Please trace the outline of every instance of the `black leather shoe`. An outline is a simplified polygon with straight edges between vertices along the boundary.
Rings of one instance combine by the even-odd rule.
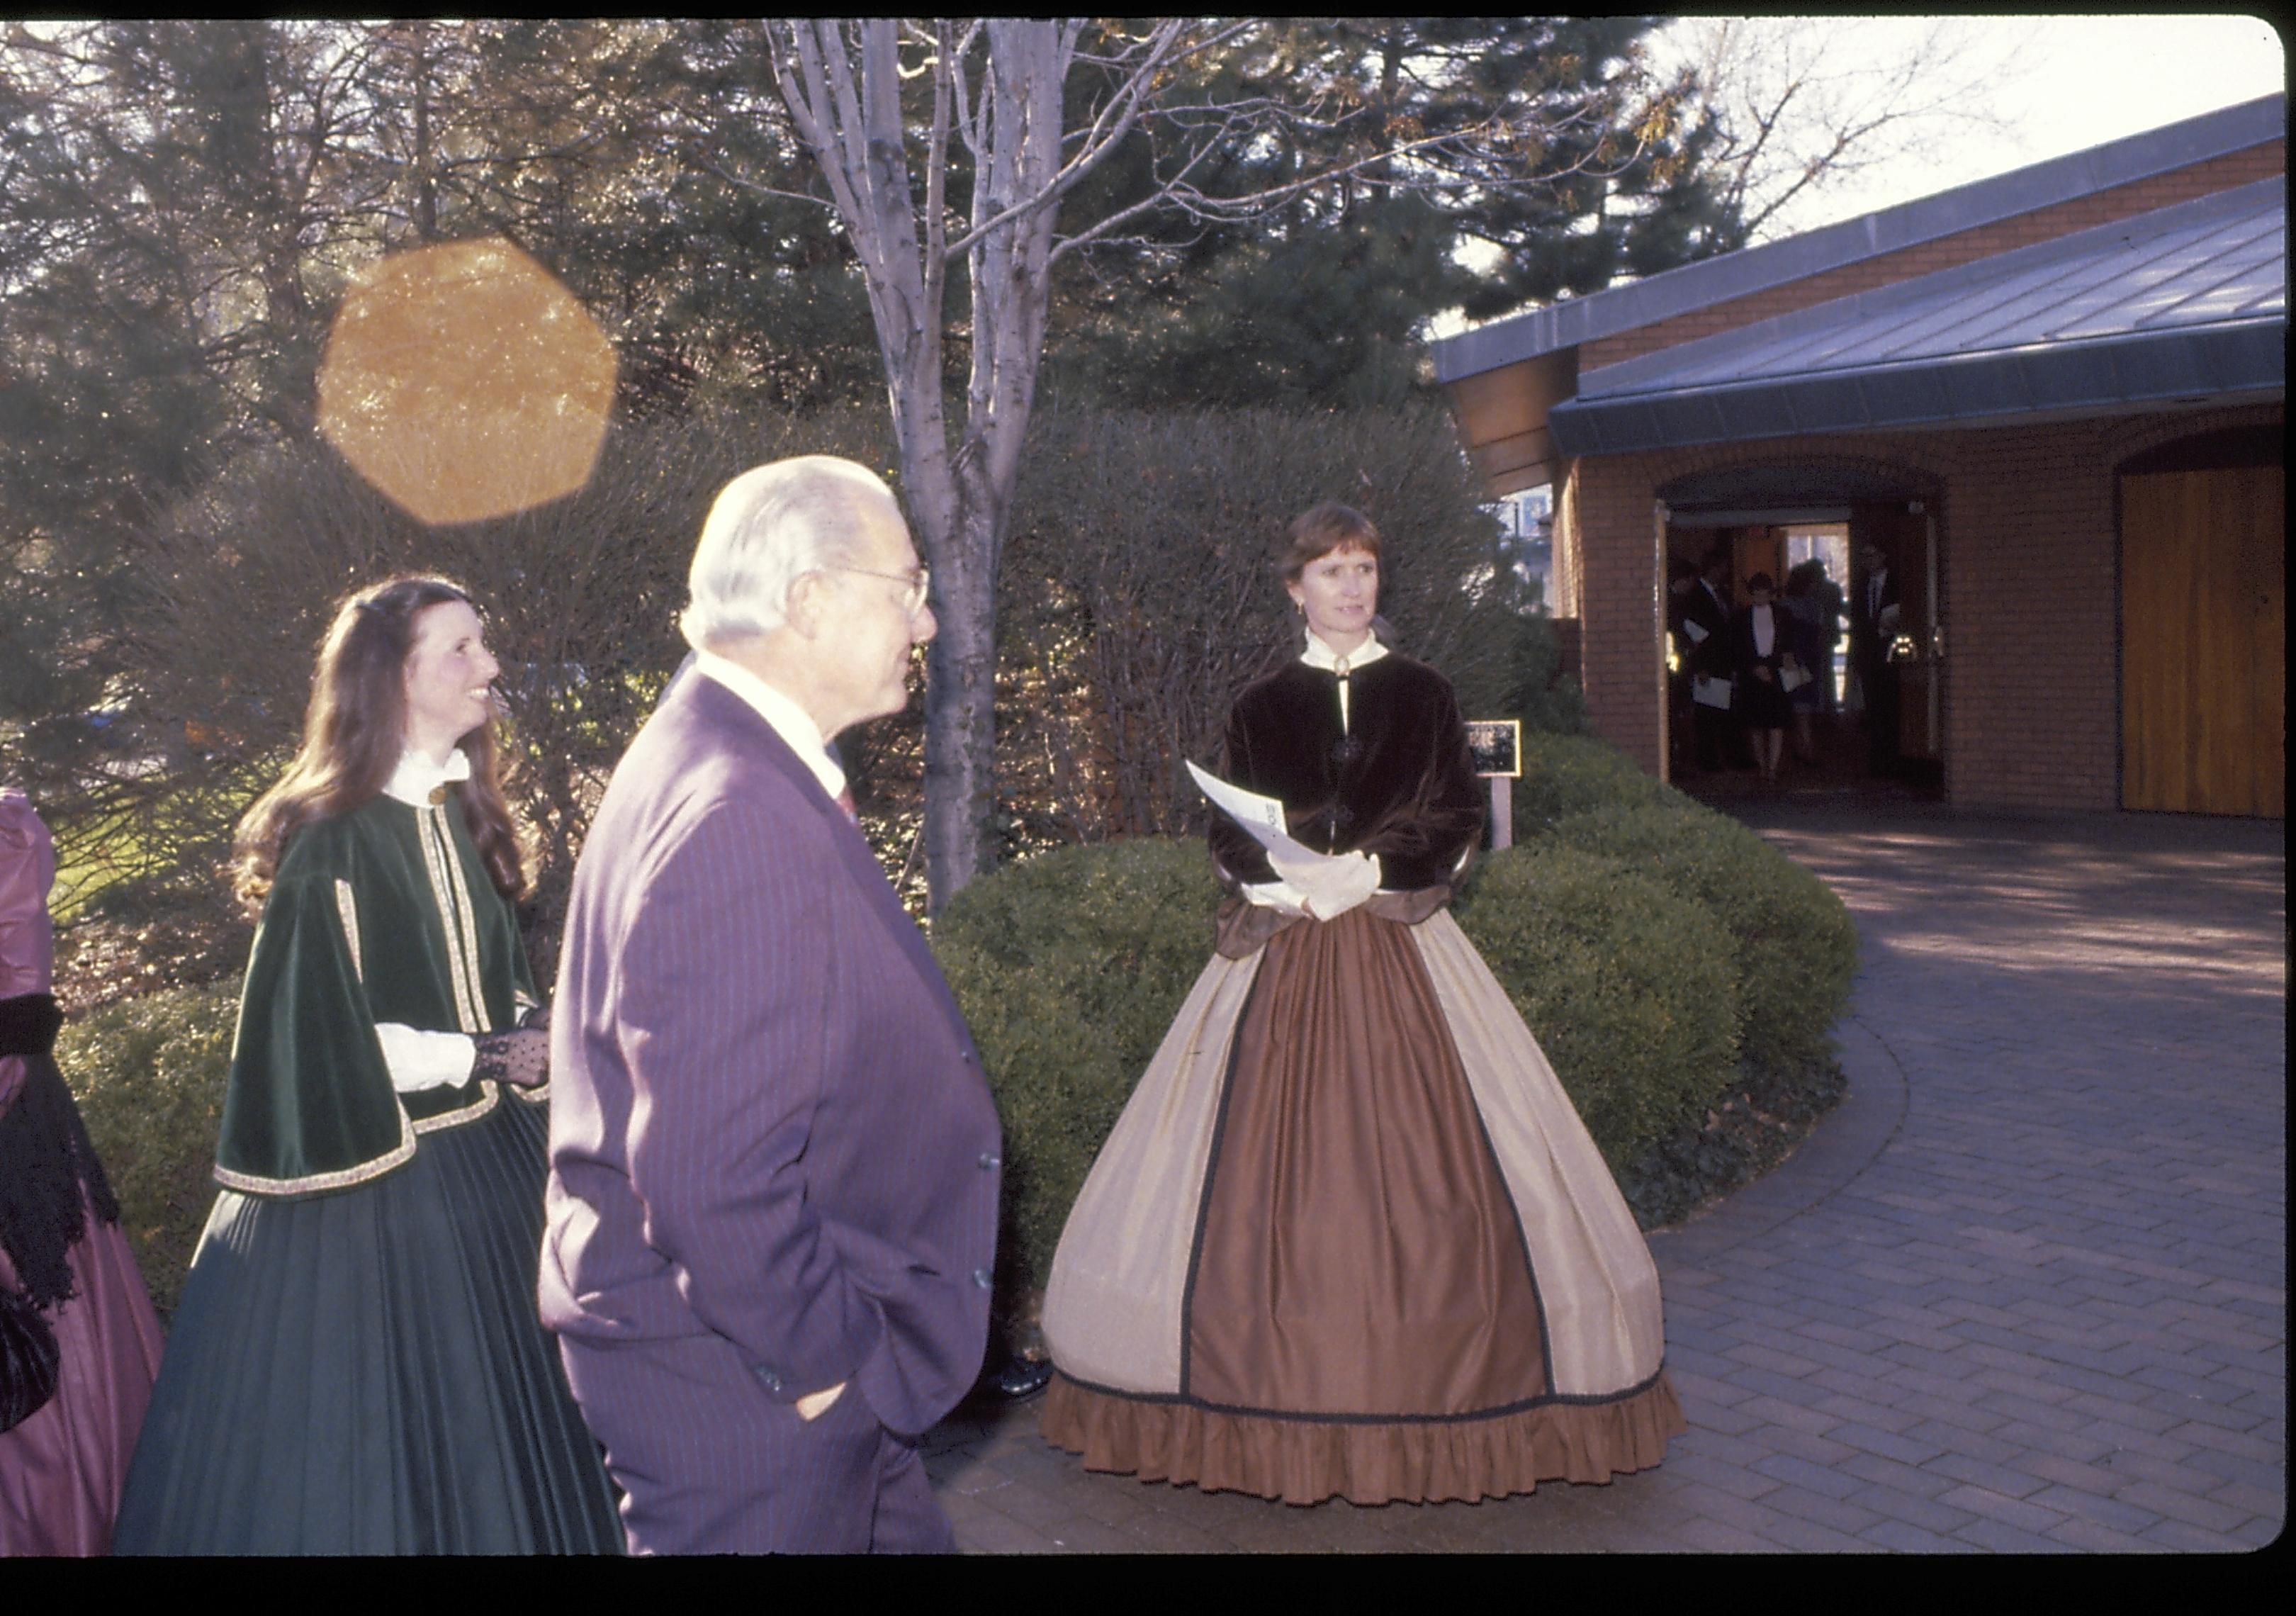
[[[995,1374],[985,1377],[978,1389],[989,1398],[1004,1402],[1023,1402],[1042,1394],[1048,1387],[1054,1373],[1054,1366],[1048,1358],[1013,1358]]]

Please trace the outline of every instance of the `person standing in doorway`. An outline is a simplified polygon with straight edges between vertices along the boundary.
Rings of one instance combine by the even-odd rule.
[[[1788,619],[1792,647],[1800,665],[1800,676],[1790,693],[1795,756],[1804,767],[1815,767],[1817,761],[1814,735],[1815,716],[1823,709],[1824,694],[1831,685],[1832,653],[1828,630],[1832,626],[1825,617],[1830,603],[1829,594],[1820,592],[1824,584],[1824,563],[1813,557],[1789,570],[1780,606]]]
[[[1688,664],[1693,693],[1693,728],[1697,765],[1703,773],[1720,773],[1729,729],[1731,662],[1726,634],[1731,616],[1727,590],[1734,560],[1727,545],[1716,545],[1702,562],[1698,578],[1685,594],[1680,614],[1683,634],[1690,647]]]
[[[1777,784],[1791,701],[1787,682],[1801,671],[1792,618],[1773,601],[1773,580],[1767,572],[1756,572],[1746,581],[1749,603],[1733,616],[1728,632],[1730,657],[1737,676],[1734,710],[1746,730],[1764,784]]]
[[[1882,547],[1869,541],[1859,547],[1859,561],[1865,575],[1854,583],[1851,620],[1851,655],[1863,695],[1869,769],[1877,775],[1894,775],[1898,766],[1899,728],[1898,670],[1890,660],[1890,649],[1898,631],[1900,614],[1899,584]]]

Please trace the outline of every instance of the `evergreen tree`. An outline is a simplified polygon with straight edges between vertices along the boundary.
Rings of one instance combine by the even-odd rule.
[[[1647,275],[1742,244],[1733,209],[1706,173],[1714,130],[1687,76],[1660,83],[1645,69],[1644,44],[1660,18],[1381,18],[1291,20],[1201,65],[1198,94],[1207,105],[1260,95],[1303,109],[1277,138],[1210,155],[1193,183],[1209,196],[1247,193],[1336,162],[1365,165],[1345,181],[1263,217],[1226,223],[1180,209],[1071,262],[1060,284],[1046,380],[1055,395],[1139,405],[1390,403],[1430,386],[1418,357],[1428,321],[1450,308],[1480,319]],[[1165,133],[1162,151],[1144,133],[1100,180],[1095,207],[1118,207],[1196,154]],[[1413,142],[1486,127],[1496,114],[1537,112],[1543,137],[1535,143],[1472,142],[1443,150],[1439,173],[1421,155],[1388,156]]]

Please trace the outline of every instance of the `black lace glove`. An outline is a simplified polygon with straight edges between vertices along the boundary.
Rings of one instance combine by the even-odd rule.
[[[520,1027],[507,1031],[473,1035],[476,1054],[472,1076],[521,1087],[537,1087],[548,1080],[548,1038],[546,1009],[530,1012]]]

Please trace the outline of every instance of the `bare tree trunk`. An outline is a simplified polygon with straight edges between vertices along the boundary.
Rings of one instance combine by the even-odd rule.
[[[990,21],[984,80],[975,95],[964,75],[971,33],[939,24],[922,216],[914,205],[901,119],[898,24],[882,19],[857,23],[851,50],[834,22],[797,26],[776,70],[800,134],[818,160],[862,258],[886,373],[906,503],[932,576],[939,631],[928,657],[924,845],[932,910],[994,864],[995,582],[1041,357],[1056,208],[1046,199],[1061,169],[1062,96],[1075,29],[1044,21]],[[947,247],[943,187],[951,136],[964,140],[975,166],[966,260],[972,342],[965,416],[952,437],[942,382]]]
[[[1050,191],[1061,168],[1062,94],[1074,32],[1047,20],[989,21],[988,73],[970,139],[976,164],[968,275],[973,337],[963,446],[958,453],[949,616],[931,661],[927,704],[926,836],[931,906],[935,908],[994,864],[995,580],[1008,524],[1043,349],[1056,205],[1036,207],[1003,229],[986,229],[990,221]]]

